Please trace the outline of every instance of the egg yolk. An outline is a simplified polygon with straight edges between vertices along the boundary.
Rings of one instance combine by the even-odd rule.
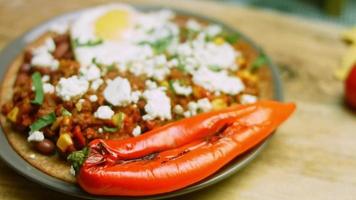
[[[111,40],[115,40],[119,39],[122,32],[129,27],[130,21],[130,14],[128,11],[122,10],[112,10],[99,17],[96,21],[95,26],[95,32],[98,37],[105,39]]]

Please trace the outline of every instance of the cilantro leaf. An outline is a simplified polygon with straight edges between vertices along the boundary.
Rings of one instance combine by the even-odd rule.
[[[77,37],[76,40],[75,38],[72,44],[75,47],[87,47],[96,46],[103,43],[103,40],[99,38],[98,38],[94,40],[90,40],[84,43],[81,43]]]
[[[252,62],[251,67],[251,71],[255,71],[257,70],[267,62],[267,58],[265,54],[261,54]]]
[[[81,150],[72,152],[72,153],[68,155],[67,159],[72,165],[75,171],[78,172],[82,164],[83,164],[87,157],[89,153],[89,149],[86,147]]]
[[[30,125],[30,132],[38,131],[39,130],[44,127],[48,126],[48,125],[53,123],[56,119],[56,116],[54,112],[53,112],[49,114],[41,117],[42,118],[37,119],[34,123]]]
[[[31,101],[31,103],[41,105],[43,103],[44,97],[43,85],[41,77],[41,74],[38,72],[34,72],[36,73],[32,74],[32,81],[33,85],[35,88],[35,99]]]
[[[175,81],[173,80],[169,80],[169,87],[173,94],[177,94],[176,93],[173,83],[174,84]]]
[[[113,127],[103,126],[103,130],[106,132],[114,132],[118,131],[118,128],[117,127]]]
[[[209,65],[208,68],[212,71],[216,72],[220,72],[221,70],[221,68],[219,66],[215,65]]]
[[[225,40],[229,43],[233,45],[234,44],[239,40],[240,36],[240,35],[236,33],[231,33],[233,34],[229,34],[225,36]]]
[[[155,53],[156,54],[160,54],[165,52],[168,47],[171,43],[173,39],[173,36],[170,35],[170,36],[160,39],[154,42],[142,42],[140,43],[141,45],[146,44],[150,45],[153,49]]]
[[[62,116],[70,116],[73,114],[67,110],[68,109],[62,108],[61,112]]]

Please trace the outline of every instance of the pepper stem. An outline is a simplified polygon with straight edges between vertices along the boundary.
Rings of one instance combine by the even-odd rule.
[[[76,172],[78,172],[80,168],[86,159],[88,155],[89,151],[90,150],[86,147],[81,150],[72,152],[72,153],[68,155],[67,159],[71,164]]]

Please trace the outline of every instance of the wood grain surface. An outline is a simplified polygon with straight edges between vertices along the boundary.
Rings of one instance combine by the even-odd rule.
[[[341,200],[356,199],[356,113],[349,111],[343,104],[343,90],[342,83],[337,81],[333,77],[333,71],[338,67],[340,58],[347,48],[339,39],[340,32],[343,28],[335,25],[288,16],[272,12],[234,6],[230,4],[218,4],[213,2],[197,1],[140,1],[136,0],[129,2],[178,7],[213,17],[237,28],[249,36],[263,47],[266,51],[279,66],[284,86],[286,101],[295,101],[299,107],[293,117],[279,129],[265,150],[248,167],[222,182],[206,189],[178,198],[182,199],[274,199],[336,199]],[[30,28],[56,15],[81,8],[100,4],[109,1],[89,0],[63,0],[59,1],[37,0],[0,0],[0,49]],[[27,180],[16,173],[0,160],[0,198],[5,200],[12,199],[75,199],[68,196],[51,191]]]

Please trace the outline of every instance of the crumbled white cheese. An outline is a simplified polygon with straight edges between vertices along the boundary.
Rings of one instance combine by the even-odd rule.
[[[133,130],[132,133],[132,135],[136,137],[140,135],[141,133],[141,127],[137,125]]]
[[[54,51],[56,47],[54,42],[52,38],[47,38],[44,42],[44,44],[34,49],[33,48],[32,54],[33,52],[33,56],[31,60],[31,64],[32,66],[43,67],[48,67],[54,70],[58,69],[59,65],[59,61],[55,59],[54,58],[51,53],[52,52]]]
[[[244,95],[241,95],[239,99],[240,99],[241,104],[248,104],[257,102],[257,97],[253,95],[246,94],[242,94]]]
[[[114,111],[108,106],[100,106],[94,114],[95,117],[101,119],[111,119],[114,114]]]
[[[42,82],[44,83],[49,81],[50,80],[50,76],[48,75],[43,75],[42,78]]]
[[[150,80],[146,80],[145,83],[146,88],[149,89],[154,89],[158,87],[156,82]]]
[[[212,109],[212,105],[209,100],[209,99],[206,98],[202,98],[195,102],[194,101],[190,101],[188,104],[188,110],[183,113],[184,116],[186,117],[190,117],[202,112],[207,112],[211,110]]]
[[[56,47],[54,40],[52,38],[48,38],[45,40],[45,44],[44,44],[48,51],[50,52],[54,52]]]
[[[237,68],[236,63],[236,59],[238,55],[234,48],[228,43],[223,43],[225,44],[218,45],[212,42],[207,43],[201,42],[203,43],[197,42],[193,44],[193,53],[194,57],[196,60],[201,66],[212,67],[220,69],[229,69],[236,70]]]
[[[89,87],[89,85],[88,81],[83,78],[79,78],[78,76],[72,76],[68,78],[66,78],[62,77],[59,81],[56,87],[56,90],[57,96],[61,97],[63,100],[67,101],[75,97],[79,97],[86,93]]]
[[[133,103],[137,103],[142,95],[143,94],[139,91],[134,91],[133,93],[132,91],[131,98],[131,99]]]
[[[197,102],[198,110],[202,112],[207,112],[211,110],[212,109],[212,105],[208,98],[201,98],[203,99],[199,99]]]
[[[27,139],[28,142],[40,142],[44,140],[44,135],[42,131],[35,131],[33,132],[29,132],[29,135]]]
[[[161,81],[170,73],[170,69],[165,55],[161,55],[153,56],[153,57],[143,60],[138,60],[132,61],[129,65],[131,66],[128,68],[130,72],[137,76],[141,75],[145,75],[148,77]]]
[[[90,94],[89,99],[91,102],[96,102],[98,99],[97,95],[91,95]]]
[[[189,19],[186,24],[186,27],[191,30],[196,31],[200,31],[202,28],[201,24],[195,20],[193,19]]]
[[[54,93],[55,92],[55,88],[52,84],[48,83],[44,83],[43,85],[43,89],[44,93]]]
[[[75,176],[76,174],[75,170],[72,164],[70,167],[70,171],[69,171],[72,176]]]
[[[58,60],[54,59],[52,55],[48,52],[41,52],[43,53],[35,54],[34,54],[31,60],[31,64],[32,66],[43,67],[48,67],[54,70],[58,69],[59,65],[59,64]]]
[[[69,28],[68,23],[62,22],[58,23],[55,23],[50,26],[49,29],[51,31],[58,34],[65,34],[68,30]]]
[[[222,31],[222,27],[218,25],[212,24],[214,25],[210,25],[205,28],[205,31],[209,37],[214,37],[221,33]]]
[[[99,78],[100,79],[97,79],[93,81],[92,82],[90,88],[95,91],[98,90],[99,87],[104,83],[103,79]]]
[[[81,75],[87,80],[90,81],[96,80],[100,78],[101,74],[100,70],[96,65],[92,64],[87,67],[81,67],[80,70]]]
[[[191,112],[188,110],[184,112],[183,115],[183,116],[187,118],[192,116]]]
[[[245,87],[243,83],[238,77],[234,76],[229,76],[226,71],[214,72],[206,68],[201,68],[193,74],[193,82],[198,85],[203,87],[205,89],[212,92],[217,92],[215,91],[223,92],[227,94],[235,95],[239,93],[244,90]]]
[[[29,157],[31,159],[35,159],[36,157],[36,155],[34,154],[30,154]]]
[[[178,104],[176,105],[175,105],[173,110],[176,114],[181,115],[184,113],[184,110],[182,106]]]
[[[198,104],[195,102],[192,101],[188,103],[188,109],[189,111],[191,116],[196,115],[198,110]]]
[[[118,77],[117,76],[114,80],[110,81],[104,91],[104,96],[105,100],[115,106],[124,106],[129,104],[133,101],[138,101],[139,94],[137,93],[132,93],[130,84],[128,80],[124,78]]]
[[[157,88],[155,89],[147,90],[143,93],[143,97],[147,102],[147,103],[144,108],[147,114],[143,116],[144,121],[145,120],[152,120],[158,118],[162,120],[168,119],[172,119],[171,112],[171,106],[169,97],[168,97],[162,89],[163,88]]]
[[[176,94],[185,96],[189,96],[192,92],[192,87],[190,86],[184,86],[179,83],[179,81],[175,81],[172,83],[172,87],[173,87]]]
[[[103,133],[104,132],[103,128],[98,128],[98,131],[99,133]]]

